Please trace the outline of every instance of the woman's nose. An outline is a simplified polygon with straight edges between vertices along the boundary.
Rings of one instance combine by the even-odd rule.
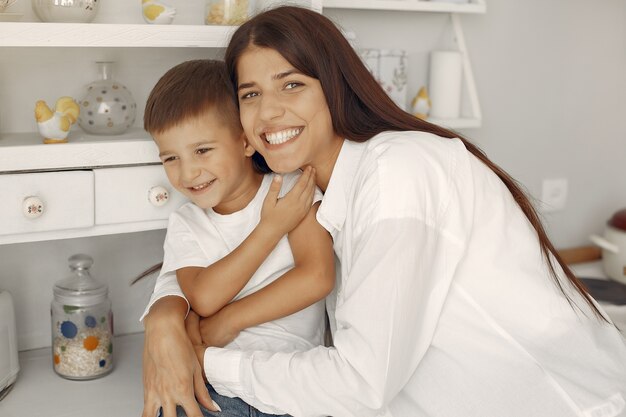
[[[278,97],[273,94],[268,93],[263,95],[261,99],[261,103],[260,116],[262,120],[266,120],[268,121],[279,117],[284,114],[284,109],[283,105]]]

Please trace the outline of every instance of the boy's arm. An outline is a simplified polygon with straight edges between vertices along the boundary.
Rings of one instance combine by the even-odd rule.
[[[227,305],[214,316],[203,320],[201,327],[204,342],[210,345],[225,345],[243,329],[290,315],[307,307],[324,298],[332,291],[335,281],[334,257],[331,236],[317,221],[315,216],[319,203],[314,205],[303,220],[288,236],[295,263],[294,267],[270,284],[258,291]]]
[[[206,267],[186,267],[177,270],[178,282],[193,309],[201,316],[209,316],[214,314],[231,301],[242,289],[285,234],[295,228],[310,209],[315,190],[314,173],[312,169],[307,168],[289,193],[283,198],[278,198],[282,182],[280,175],[274,178],[263,204],[260,222],[248,237],[232,252],[218,261]]]
[[[187,267],[178,269],[176,273],[178,281],[193,310],[201,316],[209,316],[213,314],[233,299],[246,284],[258,268],[268,256],[283,236],[261,223],[249,235],[233,252],[218,261],[206,267]]]

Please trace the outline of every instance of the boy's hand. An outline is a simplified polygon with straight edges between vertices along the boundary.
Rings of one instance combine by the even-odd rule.
[[[202,342],[199,324],[200,324],[200,317],[194,310],[190,310],[185,320],[185,327],[188,336],[191,342],[194,346],[203,344]]]
[[[261,219],[260,223],[270,226],[271,230],[282,235],[286,234],[294,229],[306,215],[312,206],[315,189],[315,169],[309,166],[304,169],[303,173],[294,186],[284,197],[278,198],[282,183],[282,177],[276,175],[270,186],[270,189],[264,201],[261,213]]]
[[[228,312],[228,305],[227,305],[215,314],[206,318],[202,318],[200,321],[199,326],[202,344],[206,346],[223,347],[235,339],[239,334],[240,330],[233,325],[229,319]]]

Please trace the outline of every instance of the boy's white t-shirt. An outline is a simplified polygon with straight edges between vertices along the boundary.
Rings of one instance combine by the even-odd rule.
[[[266,174],[254,198],[243,210],[227,215],[221,215],[210,209],[203,210],[191,202],[184,205],[170,215],[164,246],[164,259],[162,268],[149,303],[142,317],[146,315],[153,303],[164,296],[173,295],[184,296],[176,279],[175,270],[186,267],[205,267],[221,259],[230,253],[244,241],[259,223],[262,206],[273,178],[275,174]],[[321,300],[305,309],[286,317],[243,330],[227,347],[233,349],[248,349],[274,351],[306,350],[323,343],[325,303]],[[266,286],[294,267],[294,260],[286,234],[243,288],[232,301],[242,298]],[[283,183],[280,196],[286,194],[295,184],[300,176],[300,172],[283,175]],[[321,200],[322,194],[317,189],[314,202]]]

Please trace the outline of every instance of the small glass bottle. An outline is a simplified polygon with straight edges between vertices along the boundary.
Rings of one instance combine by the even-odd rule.
[[[240,25],[253,15],[255,10],[254,6],[255,0],[206,0],[205,19],[205,24],[210,25]]]
[[[89,270],[94,260],[88,255],[78,254],[71,256],[68,260],[73,275],[56,283],[52,290],[54,296],[51,305],[52,344],[53,368],[57,374],[67,379],[80,380],[94,379],[108,374],[113,368],[113,318],[110,301],[107,296],[108,290],[107,286],[99,283],[91,277]]]

